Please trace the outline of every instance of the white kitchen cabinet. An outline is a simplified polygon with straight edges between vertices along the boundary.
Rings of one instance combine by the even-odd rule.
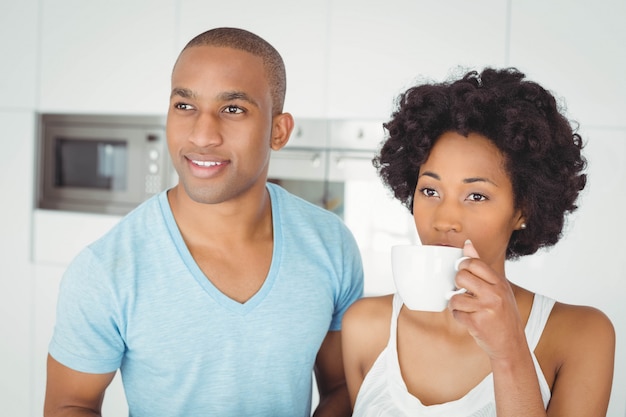
[[[60,265],[68,265],[81,250],[101,237],[120,221],[122,216],[53,210],[38,209],[33,212],[32,225],[33,232],[32,259],[35,264]]]
[[[582,126],[624,126],[624,112],[626,108],[626,78],[623,71],[626,66],[626,27],[624,23],[626,16],[626,3],[622,0],[604,0],[592,3],[585,0],[562,2],[535,0],[512,0],[510,64],[516,66],[566,101],[569,117],[579,122]]]
[[[175,56],[176,0],[115,0],[103,2],[87,2],[80,0],[41,0],[41,22],[40,89],[39,96],[40,110],[47,112],[108,113],[118,114],[123,113],[162,114],[167,110],[170,86],[170,75]]]
[[[262,37],[274,46],[282,56],[285,63],[287,75],[287,92],[285,106],[285,111],[292,113],[297,118],[326,117],[328,64],[327,57],[328,39],[327,28],[329,0],[318,1],[312,0],[297,2],[286,0],[275,0],[271,2],[265,2],[254,0],[244,0],[236,2],[208,2],[204,0],[180,0],[180,32],[177,49],[181,49],[192,37],[209,29],[222,26],[237,27],[248,30]]]
[[[3,0],[0,4],[0,55],[2,59],[0,63],[0,109],[26,109],[31,110],[35,108],[37,94],[36,85],[38,41],[38,0],[13,1]]]
[[[506,56],[506,28],[507,20],[506,3],[499,0],[480,0],[471,2],[456,0],[442,2],[394,0],[383,2],[364,2],[356,0],[333,1],[330,15],[328,105],[328,115],[333,118],[365,118],[386,119],[390,116],[396,96],[418,80],[429,79],[443,81],[449,73],[459,67],[480,69],[485,66],[503,66]]]
[[[0,177],[0,190],[2,190],[2,204],[0,204],[0,300],[0,333],[2,337],[0,344],[0,392],[1,415],[22,417],[31,411],[31,376],[28,352],[31,347],[31,270],[29,257],[31,229],[30,220],[33,193],[34,151],[34,114],[29,111],[0,111],[0,143],[2,147],[0,154],[0,166],[5,171]]]

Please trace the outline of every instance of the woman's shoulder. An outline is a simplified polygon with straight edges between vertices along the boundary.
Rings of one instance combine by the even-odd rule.
[[[393,299],[393,294],[384,296],[368,297],[361,298],[351,305],[344,315],[342,325],[342,344],[345,355],[349,356],[351,362],[357,363],[361,373],[361,379],[367,373],[380,353],[388,343],[389,339]]]
[[[363,337],[367,335],[372,335],[380,333],[385,334],[388,332],[392,311],[393,295],[382,295],[384,296],[364,297],[354,302],[348,309],[344,315],[342,323],[342,331]]]
[[[570,304],[558,301],[544,295],[537,293],[518,287],[518,292],[525,295],[519,299],[525,300],[519,303],[529,314],[531,309],[535,309],[537,304],[537,299],[542,300],[544,305],[548,301],[553,302],[553,306],[549,312],[549,316],[543,333],[543,337],[552,335],[557,339],[566,340],[570,338],[577,338],[603,334],[609,336],[614,333],[614,328],[608,316],[599,309],[595,307],[583,305]]]
[[[615,342],[615,330],[608,316],[598,309],[594,307],[556,302],[551,312],[538,346],[534,351],[553,393],[549,408],[562,411],[564,415],[572,415],[571,411],[576,410],[577,415],[599,415],[605,412],[610,394],[612,377],[614,370]],[[591,413],[591,409],[598,412]]]
[[[566,339],[572,338],[593,340],[598,337],[605,338],[614,338],[615,332],[612,322],[606,314],[596,307],[555,302],[547,325],[549,329]]]
[[[612,323],[608,316],[599,309],[591,306],[569,304],[560,302],[555,302],[538,347],[539,352],[543,352],[551,357],[554,365],[557,369],[568,363],[577,363],[581,366],[584,361],[606,360],[614,356],[615,345],[615,331]]]
[[[346,319],[354,321],[359,321],[363,320],[367,321],[372,320],[376,320],[384,316],[389,318],[392,310],[393,294],[388,295],[365,297],[361,298],[353,303],[349,308],[344,316],[344,320]]]

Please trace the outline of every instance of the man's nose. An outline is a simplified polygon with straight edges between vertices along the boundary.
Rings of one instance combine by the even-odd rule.
[[[191,142],[200,147],[215,146],[220,145],[223,141],[218,117],[210,114],[200,114],[195,118],[189,137]]]

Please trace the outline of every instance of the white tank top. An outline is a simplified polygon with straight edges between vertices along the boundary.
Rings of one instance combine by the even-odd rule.
[[[428,406],[423,405],[420,400],[408,392],[400,371],[396,344],[397,320],[402,304],[401,298],[395,293],[393,300],[393,310],[391,320],[389,341],[366,376],[358,393],[354,409],[353,417],[391,416],[396,417],[496,417],[495,398],[492,374],[487,375],[483,380],[463,397],[454,401]],[[546,408],[551,396],[549,387],[535,356],[534,351],[538,343],[555,301],[549,298],[535,294],[533,303],[525,332],[537,375],[544,404]]]

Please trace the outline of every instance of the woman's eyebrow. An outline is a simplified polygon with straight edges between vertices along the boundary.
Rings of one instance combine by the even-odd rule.
[[[463,183],[468,184],[470,184],[482,182],[493,184],[494,186],[498,186],[495,182],[487,178],[483,177],[471,177],[463,180]],[[421,174],[418,178],[420,177],[427,176],[440,181],[441,177],[437,174],[433,172],[429,171],[425,171],[425,172]]]
[[[464,183],[469,184],[481,182],[484,182],[492,184],[497,187],[498,185],[493,181],[487,178],[481,177],[471,177],[463,180]]]
[[[433,172],[429,171],[426,171],[421,174],[418,178],[425,176],[427,176],[433,178],[437,180],[441,180],[440,176],[437,174]]]

